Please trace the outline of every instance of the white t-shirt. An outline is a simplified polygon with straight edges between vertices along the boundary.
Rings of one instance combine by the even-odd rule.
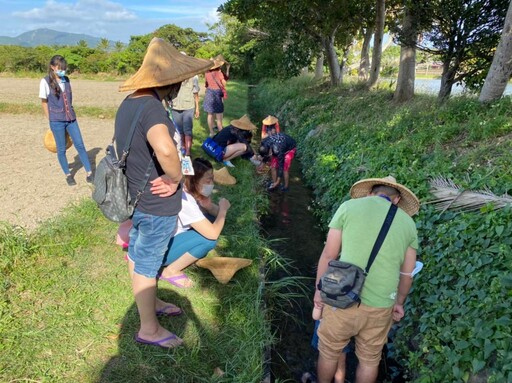
[[[184,190],[183,189],[182,198],[182,207],[178,215],[176,236],[177,235],[184,232],[190,230],[192,224],[200,221],[207,218],[202,213],[198,204],[193,196]]]
[[[50,94],[50,90],[49,85],[45,79],[44,77],[42,80],[41,78],[39,93],[39,98],[43,99],[47,99],[49,94]],[[59,85],[63,93],[65,90],[65,82],[59,81]]]

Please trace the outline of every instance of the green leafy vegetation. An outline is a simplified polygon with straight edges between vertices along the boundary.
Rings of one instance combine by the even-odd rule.
[[[306,76],[284,82],[267,81],[254,89],[251,110],[257,115],[278,114],[281,127],[298,140],[298,154],[302,163],[304,179],[313,189],[316,197],[315,211],[325,228],[336,208],[348,198],[351,185],[359,179],[392,175],[413,190],[423,203],[419,215],[415,217],[420,238],[419,258],[426,266],[416,279],[406,307],[406,317],[399,325],[394,342],[396,357],[408,371],[408,377],[414,382],[466,382],[472,377],[491,382],[512,381],[511,317],[510,313],[512,256],[512,224],[510,220],[510,208],[495,210],[488,206],[475,213],[441,213],[425,203],[434,198],[429,194],[428,180],[432,177],[443,176],[471,190],[489,189],[497,195],[512,192],[512,178],[510,173],[512,120],[511,99],[507,97],[491,105],[482,106],[473,98],[456,97],[441,105],[432,97],[418,97],[404,105],[394,104],[390,91],[365,92],[353,84],[331,90]]]

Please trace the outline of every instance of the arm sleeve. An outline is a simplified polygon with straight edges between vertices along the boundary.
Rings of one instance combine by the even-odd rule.
[[[49,86],[46,80],[44,78],[42,79],[41,80],[39,90],[39,98],[42,99],[47,99],[50,91]]]

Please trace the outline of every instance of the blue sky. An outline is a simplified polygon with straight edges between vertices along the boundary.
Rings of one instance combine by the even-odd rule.
[[[46,28],[73,33],[82,33],[115,41],[128,42],[131,35],[141,35],[149,33],[161,26],[167,24],[174,24],[183,28],[189,27],[199,32],[208,32],[207,24],[211,24],[218,20],[216,10],[224,1],[220,0],[124,0],[120,1],[112,0],[56,0],[37,1],[19,0],[0,0],[0,36],[6,36],[15,37],[22,33],[39,28]]]

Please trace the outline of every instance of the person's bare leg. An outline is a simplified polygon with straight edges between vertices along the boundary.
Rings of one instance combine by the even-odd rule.
[[[223,113],[217,113],[216,116],[216,122],[218,130],[221,131],[223,128]]]
[[[245,153],[247,149],[246,145],[241,143],[237,143],[229,145],[228,145],[225,150],[225,154],[224,155],[223,160],[227,161],[237,157]]]
[[[192,136],[185,135],[184,138],[185,154],[189,156],[191,151],[192,141]]]
[[[342,354],[338,360],[337,364],[337,368],[334,377],[334,383],[343,383],[345,382],[346,368],[346,353],[342,353]]]
[[[378,373],[378,364],[377,366],[373,366],[365,365],[360,362],[359,363],[356,370],[356,383],[375,383],[377,379]]]
[[[188,253],[186,253],[164,268],[161,275],[165,278],[169,278],[183,274],[183,270],[198,260]],[[189,287],[193,286],[193,282],[189,279],[183,279],[178,282],[185,287]]]
[[[317,368],[317,373],[318,383],[331,383],[336,371],[338,365],[338,361],[334,360],[328,360],[319,355],[318,359]]]
[[[277,169],[272,167],[271,170],[272,183],[273,182],[275,184],[277,180]]]
[[[156,342],[174,335],[171,332],[161,326],[158,321],[156,314],[156,278],[148,278],[142,275],[136,273],[132,273],[132,287],[140,318],[140,327],[138,335],[143,340]],[[176,347],[183,343],[182,339],[176,337],[166,342],[162,343],[161,346],[168,347]]]
[[[214,134],[213,128],[215,124],[214,116],[212,113],[208,113],[207,116],[207,122],[209,129],[210,136],[213,136]]]
[[[289,171],[283,171],[284,181],[284,187],[287,188],[288,188],[289,184]]]

